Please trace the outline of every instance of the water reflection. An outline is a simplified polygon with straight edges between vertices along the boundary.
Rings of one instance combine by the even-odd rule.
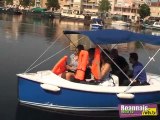
[[[83,114],[75,113],[58,111],[60,112],[53,110],[55,111],[50,111],[42,109],[35,108],[29,107],[22,105],[18,104],[16,114],[16,120],[76,120],[74,119],[79,120],[111,120],[120,119],[119,116],[119,112],[117,111],[112,111],[97,113],[98,112],[91,113],[90,111],[89,115],[85,113]],[[160,117],[156,116],[144,116],[142,117],[136,117],[136,120],[150,120],[151,118],[153,119],[157,119]],[[131,117],[130,119],[132,119]]]
[[[63,30],[88,30],[89,27],[77,22],[58,21],[60,20],[58,19],[49,20],[45,19],[40,19],[24,16],[15,16],[4,14],[0,14],[0,36],[1,60],[0,58],[1,65],[0,69],[1,73],[0,76],[2,77],[0,90],[2,91],[0,103],[2,103],[1,107],[1,111],[7,116],[8,118],[15,113],[7,108],[6,109],[6,105],[14,106],[18,103],[12,101],[17,99],[16,92],[16,87],[17,83],[16,74],[23,72],[45,51],[53,42],[57,41],[51,49],[37,62],[39,63],[63,48],[64,48],[72,43],[63,35]],[[43,120],[43,119],[47,120],[60,119],[58,120],[79,119],[98,119],[96,120],[102,119],[106,120],[106,117],[86,117],[71,115],[63,115],[62,113],[50,112],[43,111],[24,107],[18,105],[17,107],[16,120]],[[145,52],[142,45],[136,42],[132,42],[130,43],[120,44],[115,47],[120,51],[118,52],[128,60],[129,55],[128,52],[137,52],[139,55],[139,59],[145,64],[149,60],[149,56],[152,56],[159,47],[154,45],[144,44]],[[68,55],[74,50],[74,46],[70,46],[72,47],[66,49],[62,52],[54,57],[54,59],[51,59],[45,63],[42,64],[36,68],[29,72],[35,72],[39,70],[44,70],[51,69],[54,64],[64,55]],[[78,35],[67,36],[76,44],[83,44],[86,50],[94,44],[86,38],[76,41],[82,37]],[[146,69],[150,72],[159,74],[160,72],[159,62],[160,58],[160,53],[155,57],[155,61],[152,61]],[[132,31],[139,32],[143,32],[147,34],[154,34],[159,35],[160,31],[145,30],[141,30],[134,28],[125,28]],[[111,45],[109,46],[103,46],[109,48],[115,45]],[[109,114],[106,116],[114,116],[116,115]],[[8,87],[11,90],[7,90]],[[7,120],[12,120],[10,119],[4,119]],[[115,27],[114,29],[119,29]],[[113,117],[108,119],[115,118]]]
[[[75,47],[63,34],[63,30],[89,30],[89,26],[84,26],[84,24],[80,22],[76,22],[64,21],[57,19],[52,19],[54,20],[48,19],[42,19],[33,17],[23,16],[13,16],[5,14],[4,15],[0,15],[0,24],[1,30],[0,28],[1,39],[16,41],[23,40],[32,40],[36,39],[43,40],[48,42],[48,46],[50,44],[57,39],[58,39],[59,43],[56,43],[56,46],[61,46],[65,47],[70,44],[70,50],[74,50],[76,45],[78,44],[82,44],[86,47],[84,48],[87,49],[94,46],[92,42],[86,38],[86,37],[80,40],[81,36],[79,35],[69,35],[68,38],[72,40],[75,45]],[[125,43],[117,45],[112,45],[104,46],[104,48],[112,48],[113,46],[117,48],[123,56],[124,55],[128,60],[128,52],[136,52],[138,53],[140,57],[140,61],[143,61],[145,64],[148,59],[147,55],[152,56],[153,54],[159,47],[154,45],[144,44],[142,47],[141,43],[136,42],[132,42],[130,43]],[[132,31],[137,32],[141,32],[146,34],[159,35],[160,35],[160,31],[155,31],[147,29],[146,30],[142,30],[136,27],[132,28],[131,27],[119,26],[111,26],[107,25],[105,29],[120,29]],[[156,71],[160,68],[156,68],[151,63],[153,71]],[[154,59],[159,59],[159,55]],[[155,62],[153,63],[158,64],[156,60]],[[145,50],[141,49],[145,47]],[[55,48],[57,51],[57,47]]]
[[[18,104],[17,107],[16,116],[16,120],[45,120],[43,119],[48,120],[72,120],[70,119],[75,120],[73,119],[80,120],[104,120],[114,118],[114,119],[119,118],[119,114],[118,111],[107,112],[99,113],[94,112],[94,114],[90,112],[86,112],[85,114],[85,111],[82,115],[82,113],[78,113],[63,111],[50,110],[44,109],[40,109],[35,107],[31,107]]]

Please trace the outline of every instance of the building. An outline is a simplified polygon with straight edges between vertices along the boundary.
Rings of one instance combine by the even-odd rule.
[[[160,2],[152,2],[150,7],[151,15],[150,16],[152,17],[159,18],[160,21]]]
[[[117,14],[122,16],[123,20],[125,20],[129,19],[133,21],[135,21],[139,20],[139,16],[138,12],[139,6],[145,3],[148,4],[149,4],[151,3],[147,0],[112,0],[112,5],[111,14],[113,15],[117,15]]]
[[[150,4],[149,0],[109,0],[109,1],[111,4],[111,10],[109,11],[111,15],[120,15],[122,16],[124,20],[131,19],[133,21],[137,21],[139,18],[138,10],[140,5],[146,3],[146,4]],[[71,9],[77,11],[78,11],[78,13],[92,12],[97,13],[98,11],[99,0],[60,0],[61,8],[64,9]],[[62,1],[64,2],[62,3],[61,1]]]
[[[5,1],[4,0],[0,0],[0,7],[3,7],[5,3]]]
[[[111,4],[111,10],[108,12],[112,15],[121,15],[124,20],[131,19],[133,21],[137,21],[139,18],[138,10],[140,5],[145,3],[149,5],[150,5],[150,1],[148,0],[109,0],[109,1]],[[99,2],[101,0],[59,0],[60,8],[60,10],[67,9],[73,10],[75,14],[87,13],[89,12],[93,13],[97,13],[98,12],[98,8]],[[35,7],[41,7],[46,8],[46,6],[47,0],[35,0]],[[151,9],[151,16],[155,16],[160,15],[158,6],[153,6],[152,4]],[[14,0],[14,4],[17,5],[19,4],[19,0]],[[155,3],[154,3],[154,4],[158,5]]]
[[[46,5],[45,4],[47,0],[35,0],[35,7],[41,7],[46,8]]]

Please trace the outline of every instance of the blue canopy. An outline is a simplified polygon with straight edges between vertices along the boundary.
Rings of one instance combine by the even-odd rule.
[[[64,34],[81,34],[89,37],[89,38],[93,43],[98,44],[112,44],[125,43],[133,41],[140,41],[142,42],[151,44],[156,45],[160,45],[160,36],[149,35],[147,34],[136,33],[129,31],[122,30],[108,29],[101,29],[103,30],[93,31],[64,31]]]

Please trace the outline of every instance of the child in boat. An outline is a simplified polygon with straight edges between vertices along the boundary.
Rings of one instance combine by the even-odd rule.
[[[77,68],[78,62],[78,57],[81,50],[84,50],[84,46],[82,45],[78,45],[76,48],[76,49],[75,53],[71,54],[70,59],[70,63],[71,64],[67,65],[66,64],[67,72],[63,73],[61,77],[67,79],[65,80],[70,80],[74,75],[75,72]]]
[[[91,70],[92,62],[94,58],[95,50],[95,48],[90,48],[89,50],[88,48],[88,53],[89,57],[87,61],[87,64],[84,76],[84,80],[82,80],[74,79],[76,70],[77,68],[77,66],[76,66],[74,70],[75,70],[75,72],[71,71],[68,72],[62,75],[66,75],[61,77],[65,77],[67,80],[71,80],[75,82],[80,82],[85,83],[85,79],[91,79]],[[77,63],[78,65],[78,55],[77,57]],[[82,50],[83,50],[82,48],[79,52]]]

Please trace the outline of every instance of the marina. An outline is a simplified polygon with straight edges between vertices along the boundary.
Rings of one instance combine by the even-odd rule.
[[[55,19],[52,21],[45,19],[36,19],[31,17],[13,16],[5,14],[0,16],[1,38],[0,44],[2,51],[1,49],[2,54],[1,59],[1,78],[2,76],[1,85],[1,89],[0,87],[2,93],[0,102],[2,103],[0,111],[2,115],[1,119],[9,120],[14,119],[27,119],[26,115],[31,119],[37,119],[41,120],[43,116],[48,120],[54,117],[61,120],[66,118],[70,118],[81,119],[103,119],[118,118],[118,113],[112,114],[106,114],[109,116],[93,117],[80,117],[77,115],[66,115],[70,117],[63,116],[62,112],[58,113],[54,112],[51,113],[46,111],[40,110],[33,108],[24,107],[19,105],[17,99],[18,95],[17,92],[18,83],[17,79],[16,74],[24,72],[46,49],[63,33],[63,30],[89,30],[89,27],[83,25],[77,22],[63,21],[59,21],[59,19]],[[129,44],[123,44],[116,46],[122,56],[123,55],[128,61],[128,51],[133,51],[137,52],[140,56],[140,60],[147,64],[148,56],[144,54],[143,48],[138,46],[140,45],[134,42]],[[52,59],[47,62],[47,64],[42,64],[36,68],[31,71],[34,72],[41,70],[51,70],[52,68],[61,57],[65,55],[70,55],[73,51],[75,47],[71,46],[57,56],[54,60]],[[71,44],[68,40],[67,41],[63,35],[56,44],[56,47],[52,48],[48,52],[46,57],[49,55],[53,55],[54,52],[66,47]],[[147,72],[151,72],[155,74],[159,74],[159,68],[158,68],[160,56],[158,54],[154,59],[156,60],[150,63],[148,67],[146,68]],[[158,46],[146,44],[145,47],[147,50],[149,55],[153,55],[159,47]],[[88,48],[93,44],[87,39],[77,42],[84,45],[86,50]],[[130,31],[144,32],[146,31],[137,30],[133,28],[124,28],[125,29],[130,29]],[[79,36],[70,36],[70,38],[75,39],[75,43]],[[152,34],[152,31],[148,31],[147,34]],[[6,105],[10,105],[10,108],[7,108]],[[40,63],[43,59],[39,61]],[[110,27],[108,24],[108,28]]]

